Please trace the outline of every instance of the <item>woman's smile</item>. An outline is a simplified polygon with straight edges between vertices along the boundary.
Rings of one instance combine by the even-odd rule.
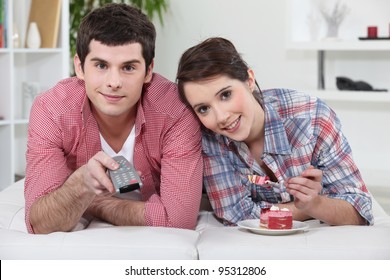
[[[234,122],[227,126],[222,129],[225,130],[231,133],[235,132],[239,127],[240,119],[241,121],[241,116],[238,117],[240,118],[237,118]]]

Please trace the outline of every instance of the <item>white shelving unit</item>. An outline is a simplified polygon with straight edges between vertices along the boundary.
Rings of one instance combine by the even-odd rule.
[[[29,108],[23,108],[22,84],[26,82],[39,84],[40,91],[50,88],[61,79],[69,76],[69,0],[61,0],[61,16],[58,41],[56,48],[50,48],[30,49],[24,48],[26,32],[31,0],[8,0],[7,21],[8,29],[7,31],[8,43],[5,47],[0,49],[0,84],[2,85],[0,96],[0,116],[3,118],[0,121],[0,166],[0,191],[15,181],[16,176],[24,176],[25,172],[25,154],[26,150],[28,118],[25,112]],[[15,30],[19,30],[19,46],[13,46],[12,36]]]
[[[288,50],[307,51],[313,51],[317,52],[318,89],[323,90],[328,88],[325,84],[325,77],[328,73],[326,67],[327,60],[326,56],[331,52],[335,60],[342,60],[346,54],[355,53],[355,57],[361,58],[370,53],[383,53],[385,58],[390,59],[390,22],[389,18],[390,2],[383,0],[363,0],[359,1],[349,0],[340,1],[341,5],[347,5],[348,12],[339,27],[339,36],[336,38],[326,38],[326,31],[327,25],[320,12],[321,8],[330,12],[334,7],[336,1],[320,0],[292,0],[287,2],[288,36],[286,44]],[[377,26],[379,31],[378,37],[387,37],[389,40],[359,40],[359,37],[363,37],[367,36],[367,27],[372,25]],[[386,88],[390,89],[390,84],[387,80]]]
[[[288,47],[289,49],[302,50],[308,50],[317,51],[321,50],[326,51],[390,51],[390,40],[367,40],[359,41],[341,41],[331,42],[327,41],[303,42],[289,42]]]
[[[378,27],[378,37],[390,37],[390,20],[389,15],[390,1],[382,0],[345,0],[340,3],[348,6],[349,12],[340,26],[338,39],[324,39],[326,32],[326,23],[321,21],[321,15],[318,8],[322,3],[332,9],[336,1],[322,0],[289,0],[287,4],[287,23],[288,37],[286,41],[286,47],[288,51],[309,52],[317,52],[317,69],[318,85],[316,89],[306,89],[307,92],[324,100],[336,111],[342,122],[345,133],[350,143],[357,163],[368,186],[390,187],[387,176],[390,171],[390,132],[387,128],[390,117],[390,92],[341,91],[337,89],[334,81],[336,76],[345,76],[355,80],[363,80],[370,83],[374,88],[384,88],[390,90],[390,40],[358,40],[367,35],[367,27],[373,25]]]

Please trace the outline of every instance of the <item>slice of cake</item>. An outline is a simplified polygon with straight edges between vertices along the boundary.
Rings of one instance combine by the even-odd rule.
[[[292,227],[292,211],[286,208],[279,209],[279,207],[273,206],[270,208],[266,209],[262,209],[260,217],[260,227],[262,228],[280,230],[291,229]]]

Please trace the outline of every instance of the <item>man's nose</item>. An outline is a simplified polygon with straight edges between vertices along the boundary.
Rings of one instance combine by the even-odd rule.
[[[120,74],[115,70],[110,70],[107,79],[107,86],[113,89],[118,89],[122,87],[122,80]]]

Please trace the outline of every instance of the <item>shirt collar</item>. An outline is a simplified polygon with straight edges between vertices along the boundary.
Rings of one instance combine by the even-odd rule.
[[[92,113],[89,99],[86,93],[85,88],[84,90],[84,96],[83,103],[81,107],[81,112],[80,112],[82,115],[83,127],[86,127],[87,123],[89,119],[92,115]]]

